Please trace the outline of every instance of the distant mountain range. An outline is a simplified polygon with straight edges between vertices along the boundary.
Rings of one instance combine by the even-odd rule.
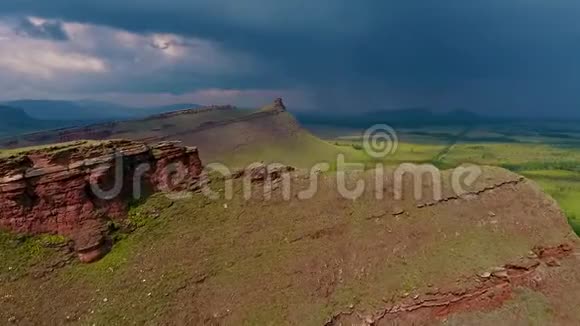
[[[0,137],[32,131],[38,130],[49,129],[78,125],[82,121],[67,120],[69,121],[43,120],[35,119],[26,113],[23,109],[2,105],[0,105]]]

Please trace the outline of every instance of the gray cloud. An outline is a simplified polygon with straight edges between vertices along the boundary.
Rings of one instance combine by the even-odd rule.
[[[92,1],[53,0],[49,2],[29,0],[0,5],[0,12],[9,15],[24,14],[110,26],[145,35],[151,33],[170,33],[209,40],[219,44],[223,52],[243,53],[260,63],[250,74],[224,75],[207,79],[207,87],[242,88],[265,87],[296,87],[309,90],[320,108],[363,109],[378,106],[394,107],[401,106],[463,107],[492,112],[519,111],[538,115],[546,113],[578,114],[575,109],[579,104],[580,46],[580,3],[566,0],[539,1],[509,0],[494,0],[477,2],[458,0],[436,1],[387,1],[371,0],[363,3],[343,0],[308,1],[208,0],[193,1],[179,0],[145,0],[135,4],[110,0]],[[174,89],[179,92],[191,87],[203,87],[204,81],[196,80],[176,67],[171,74],[141,85],[139,80],[133,85],[150,91]]]
[[[34,38],[51,40],[60,41],[65,41],[69,40],[69,37],[65,30],[63,29],[62,22],[58,21],[49,21],[35,22],[30,18],[23,18],[15,29],[15,32],[20,35],[23,35]]]

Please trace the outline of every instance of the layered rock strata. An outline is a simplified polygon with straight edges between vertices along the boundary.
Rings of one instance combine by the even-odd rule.
[[[164,142],[153,145],[121,140],[93,143],[81,142],[27,151],[0,159],[0,228],[12,232],[29,235],[48,234],[58,234],[71,238],[81,261],[94,261],[107,252],[107,222],[122,220],[127,217],[130,202],[141,199],[154,192],[188,190],[197,185],[202,168],[201,162],[196,148],[179,146],[177,142]]]

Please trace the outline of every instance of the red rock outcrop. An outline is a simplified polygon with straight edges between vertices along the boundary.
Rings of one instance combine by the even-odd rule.
[[[64,235],[72,239],[80,259],[86,262],[94,261],[107,252],[107,222],[111,220],[122,220],[126,218],[130,201],[158,191],[173,191],[188,190],[197,185],[202,167],[196,148],[179,146],[176,142],[165,142],[152,145],[122,140],[94,143],[80,142],[25,152],[0,160],[0,228],[17,233],[33,235],[48,233]]]

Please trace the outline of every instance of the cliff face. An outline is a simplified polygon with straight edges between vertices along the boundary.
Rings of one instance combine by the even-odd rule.
[[[202,168],[196,148],[178,146],[175,142],[167,142],[150,145],[128,141],[109,141],[91,144],[84,142],[30,151],[7,158],[0,158],[0,228],[17,233],[33,235],[46,233],[63,235],[71,238],[82,261],[89,262],[99,258],[107,251],[106,227],[108,220],[121,220],[126,218],[129,202],[157,191],[173,191],[190,189],[196,185]]]

